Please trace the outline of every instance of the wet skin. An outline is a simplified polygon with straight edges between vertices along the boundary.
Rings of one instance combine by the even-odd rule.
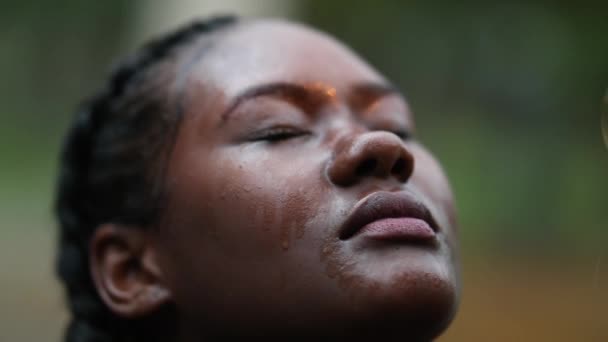
[[[195,44],[180,57],[177,80],[173,86],[185,111],[167,169],[168,206],[160,228],[149,237],[156,248],[164,282],[178,311],[182,336],[239,335],[293,336],[316,335],[394,337],[404,340],[430,339],[442,332],[452,318],[458,302],[458,281],[454,211],[449,185],[437,161],[414,137],[407,137],[414,132],[413,116],[403,97],[389,85],[388,81],[343,45],[321,33],[297,25],[273,21],[244,22],[220,35],[210,48]],[[438,227],[433,243],[395,240],[376,241],[360,234],[341,240],[339,230],[359,202],[368,196],[380,192],[404,192],[427,206]],[[199,49],[207,49],[200,61],[197,56]]]

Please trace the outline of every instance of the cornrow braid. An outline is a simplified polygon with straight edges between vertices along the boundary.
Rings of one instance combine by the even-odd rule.
[[[70,310],[72,317],[65,335],[65,342],[144,341],[136,323],[118,317],[107,308],[98,295],[92,280],[88,264],[88,244],[94,230],[101,224],[109,222],[141,227],[153,225],[158,219],[162,208],[164,160],[162,156],[168,154],[173,143],[181,115],[175,106],[170,106],[168,84],[176,77],[167,66],[175,56],[177,48],[191,42],[201,34],[209,34],[237,22],[234,16],[222,16],[192,23],[145,45],[116,68],[104,89],[84,105],[77,114],[65,140],[61,156],[55,208],[60,227],[57,266],[58,276],[65,286]]]

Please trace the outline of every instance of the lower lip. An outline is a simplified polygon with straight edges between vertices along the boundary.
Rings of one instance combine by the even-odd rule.
[[[401,218],[388,218],[375,221],[364,226],[359,232],[369,238],[379,240],[394,240],[417,241],[429,241],[435,239],[435,232],[426,221],[420,219],[407,217],[403,217]]]

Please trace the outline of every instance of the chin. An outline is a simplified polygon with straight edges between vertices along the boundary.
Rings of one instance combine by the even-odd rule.
[[[370,312],[377,313],[369,317],[375,331],[382,331],[382,335],[389,337],[407,337],[407,340],[422,341],[432,340],[441,334],[448,326],[454,317],[457,307],[457,288],[454,283],[445,278],[433,273],[422,273],[411,272],[400,276],[393,286],[384,289],[379,288],[377,294],[370,294]],[[372,317],[378,317],[377,322],[373,322]]]
[[[368,273],[350,277],[349,291],[353,310],[356,317],[354,326],[358,327],[351,332],[358,336],[372,337],[376,339],[382,337],[388,340],[429,341],[437,337],[446,330],[455,315],[458,306],[459,288],[453,269],[449,264],[439,262],[436,258],[427,259],[423,257],[416,260],[408,260],[404,262],[390,262],[375,266],[372,270],[368,269]]]
[[[295,335],[310,337],[332,337],[338,340],[401,341],[432,341],[443,333],[448,327],[455,315],[458,304],[457,286],[433,274],[408,274],[402,276],[400,284],[390,287],[377,284],[355,289],[350,293],[349,304],[349,310],[325,322],[329,323],[319,330],[303,329],[307,333]]]
[[[375,340],[381,337],[386,340],[429,341],[437,337],[447,328],[454,317],[458,307],[460,286],[456,261],[443,239],[432,245],[392,242],[376,243],[366,239],[353,239],[333,249],[329,248],[325,258],[328,274],[336,283],[340,293],[346,297],[346,305],[335,318],[345,323],[339,328],[339,334],[349,335],[358,340],[363,337]]]

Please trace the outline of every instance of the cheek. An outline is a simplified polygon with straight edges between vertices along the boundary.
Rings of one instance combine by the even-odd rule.
[[[251,256],[260,257],[260,253],[270,255],[278,249],[287,249],[293,239],[301,237],[305,234],[306,228],[314,217],[324,191],[319,185],[318,171],[314,163],[304,158],[291,158],[289,163],[285,163],[286,158],[276,158],[275,154],[251,147],[228,148],[219,155],[209,155],[205,161],[193,160],[188,172],[181,176],[179,184],[175,184],[173,202],[175,217],[181,225],[213,239],[216,246],[238,250]]]
[[[439,163],[430,152],[420,145],[416,144],[411,147],[411,151],[415,159],[415,168],[412,177],[412,183],[416,185],[432,202],[440,205],[445,218],[455,230],[457,225],[456,213],[453,196],[449,182]]]
[[[256,316],[251,311],[268,304],[265,300],[288,293],[297,294],[294,289],[307,279],[300,279],[313,272],[301,272],[302,267],[311,267],[318,259],[308,255],[316,250],[308,239],[313,235],[307,229],[311,224],[324,191],[320,189],[315,165],[302,158],[287,158],[260,151],[228,147],[214,153],[191,155],[180,160],[182,167],[174,169],[168,220],[160,240],[162,246],[163,270],[177,306],[189,317],[200,319],[206,315],[217,315],[219,323],[240,317],[244,321]],[[290,302],[282,298],[279,307]],[[294,285],[289,279],[299,279]]]
[[[223,169],[228,170],[226,174],[232,173],[237,181],[224,180],[223,185],[232,195],[232,201],[239,206],[247,216],[250,229],[268,231],[274,236],[279,235],[282,247],[287,248],[291,236],[302,237],[305,232],[307,226],[314,217],[323,196],[324,190],[319,184],[319,171],[316,163],[305,158],[292,158],[275,153],[263,151],[259,153],[249,153],[244,151],[238,153],[238,158],[227,159],[223,164]]]

